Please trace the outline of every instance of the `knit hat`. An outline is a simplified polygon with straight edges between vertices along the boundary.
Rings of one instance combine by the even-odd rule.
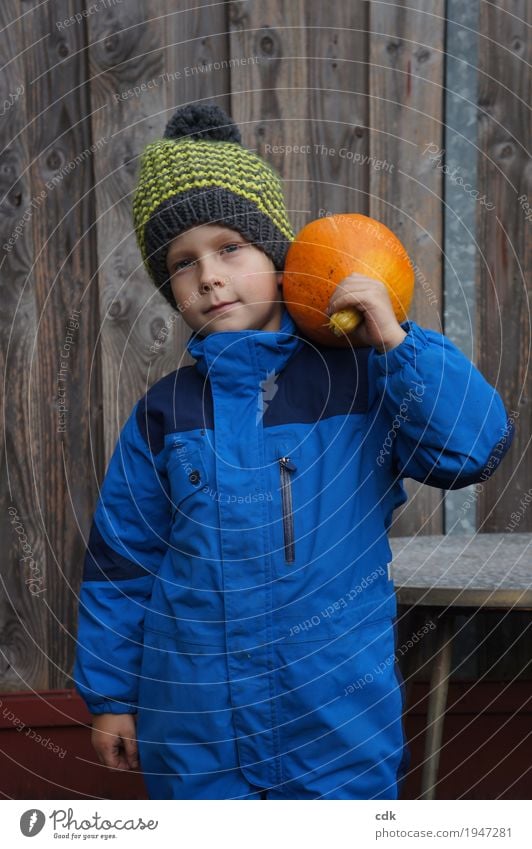
[[[177,110],[166,126],[163,138],[147,145],[142,154],[139,179],[133,198],[133,218],[137,241],[146,268],[155,285],[175,309],[176,305],[171,289],[166,257],[170,243],[177,235],[193,226],[204,223],[214,223],[234,229],[266,253],[272,260],[276,270],[282,270],[289,245],[295,235],[290,224],[285,206],[280,176],[265,160],[242,145],[240,130],[218,105],[191,103]]]

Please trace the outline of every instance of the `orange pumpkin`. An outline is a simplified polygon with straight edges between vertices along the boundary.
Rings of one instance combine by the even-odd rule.
[[[361,214],[337,214],[312,221],[302,228],[288,249],[283,276],[283,296],[287,309],[302,332],[315,343],[337,347],[346,347],[354,344],[347,336],[363,319],[356,309],[340,310],[329,318],[325,312],[333,292],[338,284],[352,273],[358,273],[383,282],[387,286],[396,317],[401,322],[405,320],[414,293],[414,270],[404,247],[391,230],[377,220]]]

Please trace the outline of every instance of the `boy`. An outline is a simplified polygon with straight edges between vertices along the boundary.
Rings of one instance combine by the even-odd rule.
[[[164,139],[145,148],[133,208],[139,248],[152,279],[193,331],[186,348],[197,362],[160,379],[134,406],[107,470],[91,529],[80,598],[75,684],[94,716],[93,742],[101,762],[119,769],[141,766],[151,799],[396,799],[410,759],[402,725],[403,687],[396,659],[396,605],[387,535],[394,510],[406,500],[402,477],[449,489],[474,483],[499,463],[513,438],[499,394],[443,335],[396,319],[382,282],[351,274],[330,298],[330,312],[351,305],[362,311],[364,322],[352,333],[353,349],[318,348],[299,334],[282,301],[282,268],[292,235],[278,175],[260,157],[242,147],[238,129],[218,107],[193,104],[178,110],[167,126]]]

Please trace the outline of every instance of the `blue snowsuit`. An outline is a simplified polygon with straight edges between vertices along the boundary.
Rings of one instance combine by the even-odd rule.
[[[408,335],[397,347],[382,355],[372,348],[338,349],[315,346],[300,336],[285,309],[279,332],[249,330],[190,336],[187,348],[197,362],[161,378],[133,407],[108,467],[91,527],[80,595],[78,642],[74,681],[92,714],[136,712],[141,767],[151,799],[255,798],[267,788],[268,798],[396,799],[410,758],[403,727],[404,688],[397,662],[396,596],[388,567],[392,559],[387,537],[394,509],[407,500],[401,478],[409,477],[438,488],[458,488],[488,478],[512,443],[513,427],[498,393],[448,339],[409,320],[401,325]]]

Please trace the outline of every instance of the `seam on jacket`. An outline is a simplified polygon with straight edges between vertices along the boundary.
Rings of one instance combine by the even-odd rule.
[[[429,472],[423,483],[429,485],[436,487],[450,489],[458,489],[483,481],[488,480],[497,469],[508,451],[513,441],[515,429],[512,419],[508,417],[504,430],[504,434],[491,448],[486,461],[482,466],[481,471],[474,472],[467,475],[461,476],[459,471],[452,474],[452,480],[450,475],[445,476],[445,470],[441,473],[434,471]],[[492,467],[488,468],[491,459],[496,461]],[[497,451],[497,447],[502,443],[502,447]],[[408,475],[401,475],[401,477],[408,477]],[[506,441],[509,434],[510,438]],[[430,482],[434,479],[434,483]]]
[[[491,448],[486,461],[482,466],[482,470],[463,477],[456,474],[450,488],[461,488],[482,481],[488,480],[497,469],[511,446],[515,433],[515,427],[512,419],[507,416],[507,421],[504,429],[503,436],[499,438],[492,448]],[[489,464],[492,459],[496,460],[493,466],[489,469]],[[502,442],[502,446],[498,451],[497,448]]]
[[[136,402],[132,412],[132,416],[139,437],[142,444],[147,450],[155,465],[155,458],[159,457],[165,446],[165,434],[164,421],[160,430],[155,439],[151,439],[150,428],[150,420],[148,398],[148,392],[143,397]],[[152,431],[155,423],[152,423]]]
[[[399,326],[408,333],[401,342],[389,351],[380,353],[373,349],[371,355],[380,374],[385,377],[394,374],[407,364],[416,367],[416,360],[419,354],[430,346],[430,340],[423,328],[413,321],[405,321]],[[444,341],[440,347],[444,348]]]
[[[398,631],[397,615],[393,619],[393,631],[395,662],[394,665],[394,676],[399,687],[401,700],[401,711],[400,722],[402,741],[401,759],[398,765],[396,773],[396,779],[397,797],[399,800],[411,763],[411,752],[406,732],[405,718],[407,706],[406,693],[406,686],[397,657]]]

